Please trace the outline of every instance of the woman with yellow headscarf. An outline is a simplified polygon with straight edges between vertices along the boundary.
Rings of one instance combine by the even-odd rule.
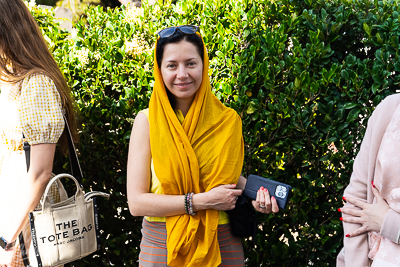
[[[208,56],[197,26],[185,25],[165,29],[159,32],[159,38],[155,45],[154,88],[150,101],[149,109],[141,111],[136,118],[132,131],[129,151],[127,184],[128,202],[132,216],[146,216],[143,221],[141,252],[139,256],[139,266],[244,266],[243,248],[240,239],[232,235],[229,225],[229,219],[224,210],[233,209],[245,183],[245,178],[240,176],[244,154],[241,119],[235,111],[224,106],[212,93],[208,74]],[[261,188],[253,205],[258,211],[266,213],[278,211],[276,200],[270,198],[267,190]]]

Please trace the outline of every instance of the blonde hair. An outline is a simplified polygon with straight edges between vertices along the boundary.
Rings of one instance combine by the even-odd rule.
[[[25,3],[21,0],[0,0],[0,80],[2,81],[21,84],[24,79],[33,74],[42,74],[48,76],[53,80],[60,95],[63,107],[66,113],[67,120],[74,140],[78,139],[75,118],[73,107],[73,101],[70,90],[42,35],[37,23],[31,14]],[[61,135],[60,144],[64,152],[67,147],[66,131]]]

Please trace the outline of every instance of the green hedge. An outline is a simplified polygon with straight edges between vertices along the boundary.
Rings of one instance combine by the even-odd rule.
[[[77,34],[69,39],[54,27],[51,17],[42,15],[43,11],[31,9],[49,40],[54,55],[73,90],[80,113],[80,158],[85,176],[84,185],[86,189],[107,191],[112,194],[110,201],[100,201],[103,246],[101,251],[76,263],[76,266],[136,266],[139,250],[141,219],[132,217],[128,210],[126,199],[126,169],[128,145],[132,123],[138,111],[147,107],[152,90],[153,48],[157,30],[177,24],[195,24],[200,26],[210,57],[210,74],[214,92],[224,104],[235,109],[242,116],[245,153],[244,175],[257,174],[290,184],[294,187],[292,200],[287,210],[274,215],[258,215],[260,224],[257,236],[251,240],[243,240],[248,266],[334,266],[336,256],[342,245],[343,233],[337,210],[341,205],[341,195],[350,178],[354,158],[359,148],[368,118],[374,108],[384,97],[395,92],[400,79],[399,44],[399,1],[345,0],[341,1],[301,0],[206,0],[202,1],[188,0],[177,4],[149,6],[136,10],[89,8],[87,12],[87,24],[76,23]]]

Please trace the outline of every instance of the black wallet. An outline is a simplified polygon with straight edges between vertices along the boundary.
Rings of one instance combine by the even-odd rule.
[[[247,179],[246,185],[244,190],[243,195],[251,199],[256,200],[257,192],[260,188],[262,186],[268,190],[271,197],[274,196],[277,202],[279,209],[285,209],[290,197],[292,187],[289,185],[275,181],[262,177],[255,175],[249,175]]]

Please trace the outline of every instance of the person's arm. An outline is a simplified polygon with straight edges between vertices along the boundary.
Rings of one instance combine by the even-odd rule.
[[[383,220],[382,227],[381,225],[380,233],[383,237],[388,238],[388,239],[396,244],[400,244],[400,213],[397,212],[392,209],[389,209],[386,214],[386,215]]]
[[[360,150],[357,155],[353,165],[353,170],[348,187],[345,189],[344,196],[346,198],[353,198],[365,203],[367,202],[368,178],[369,169],[368,167],[370,156],[370,148],[372,127],[367,127],[366,133],[362,142]],[[367,233],[352,237],[346,236],[361,227],[361,224],[355,223],[350,223],[346,222],[346,218],[348,215],[343,213],[342,215],[344,219],[343,223],[344,237],[343,241],[344,249],[344,254],[340,254],[339,257],[344,257],[343,260],[346,266],[364,267],[369,265],[368,254],[369,250],[367,237]],[[355,208],[354,204],[347,201],[343,208]],[[369,125],[372,124],[370,120]]]
[[[353,165],[353,170],[349,184],[345,190],[343,196],[347,199],[357,200],[361,203],[367,203],[367,200],[373,198],[371,181],[373,180],[375,171],[376,159],[379,149],[381,141],[392,116],[400,102],[400,98],[397,94],[388,97],[381,103],[377,107],[369,119],[365,135],[362,141],[361,146]],[[364,267],[369,265],[369,260],[368,255],[369,249],[367,235],[367,231],[358,235],[354,235],[363,225],[359,223],[351,223],[347,222],[348,215],[343,212],[344,244],[344,253],[338,254],[338,263],[345,263],[346,266],[357,266]],[[354,204],[347,202],[343,208],[345,209],[358,209]]]
[[[151,154],[149,130],[149,125],[148,120],[145,114],[139,113],[136,118],[133,126],[130,141],[128,158],[127,179],[127,189],[128,203],[130,211],[133,216],[141,216],[162,217],[178,215],[185,213],[184,204],[184,195],[167,195],[150,193],[150,187],[151,175],[150,171],[151,163]],[[222,185],[204,193],[198,193],[193,196],[193,207],[194,211],[206,209],[227,210],[234,208],[236,201],[236,197],[240,195],[243,190],[235,189],[235,185]]]
[[[29,212],[34,210],[43,194],[47,184],[50,179],[52,170],[54,156],[56,145],[54,144],[40,144],[31,146],[31,161],[26,183],[22,184],[21,192],[19,194],[21,204],[13,209],[13,213],[6,216],[7,220],[3,220],[8,224],[6,226],[7,232],[0,234],[4,238],[9,242],[16,240],[20,232],[27,221]],[[11,261],[12,251],[5,251],[0,248],[0,264],[10,264]]]

